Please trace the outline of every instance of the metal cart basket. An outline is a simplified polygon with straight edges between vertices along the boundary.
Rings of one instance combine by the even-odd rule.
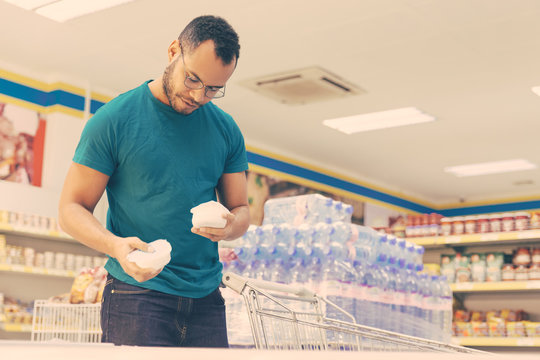
[[[246,278],[227,271],[223,276],[223,283],[237,293],[243,296],[247,310],[255,347],[259,349],[280,350],[325,350],[348,351],[427,351],[437,352],[484,353],[480,351],[463,347],[356,324],[354,317],[330,301],[306,289],[288,285]],[[330,311],[346,321],[326,317]]]
[[[100,312],[100,308],[101,304],[75,304],[53,303],[46,300],[36,300],[34,304],[34,309],[31,340],[40,342],[49,341],[60,341],[78,343],[97,343],[101,341]]]

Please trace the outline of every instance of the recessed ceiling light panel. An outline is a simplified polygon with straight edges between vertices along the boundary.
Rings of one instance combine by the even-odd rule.
[[[361,132],[387,128],[409,125],[434,121],[434,117],[426,114],[414,107],[406,107],[408,108],[403,108],[379,112],[358,115],[328,120],[324,120],[322,124],[347,134],[352,134],[357,132]]]
[[[534,93],[539,96],[540,96],[540,86],[535,86],[537,87],[532,87],[532,89],[531,89],[533,92]]]
[[[499,161],[472,164],[448,167],[444,168],[444,171],[453,174],[458,177],[476,176],[483,175],[501,173],[537,169],[536,165],[524,159],[515,159],[511,160]]]
[[[110,8],[115,6],[134,1],[135,0],[4,0],[7,2],[27,10],[31,10],[38,14],[58,22],[64,22],[68,20]]]

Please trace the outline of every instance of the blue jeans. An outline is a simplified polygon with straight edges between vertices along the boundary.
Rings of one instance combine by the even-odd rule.
[[[195,347],[228,347],[225,308],[224,300],[218,288],[209,295],[202,298],[189,298],[167,294],[127,284],[109,276],[103,294],[101,313],[102,342],[113,343],[119,345],[160,346]]]

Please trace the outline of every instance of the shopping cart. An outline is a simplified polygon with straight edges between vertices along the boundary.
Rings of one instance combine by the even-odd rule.
[[[101,339],[100,314],[100,304],[76,304],[54,303],[47,300],[36,300],[34,303],[34,309],[31,340],[39,342],[54,341],[78,343],[99,343]]]
[[[325,350],[348,351],[421,351],[473,353],[485,353],[481,351],[454,345],[356,324],[353,316],[327,299],[318,295],[307,289],[288,285],[246,278],[227,271],[223,276],[223,284],[244,297],[254,342],[256,349],[281,350]],[[336,319],[327,317],[329,313],[336,314]]]

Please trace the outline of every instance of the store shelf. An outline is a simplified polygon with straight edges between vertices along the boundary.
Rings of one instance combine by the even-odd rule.
[[[536,291],[540,291],[540,280],[528,281],[512,281],[473,283],[475,282],[470,282],[456,283],[450,284],[453,292],[456,293],[485,292],[503,292]]]
[[[451,339],[453,344],[464,346],[469,346],[476,347],[474,346],[493,347],[540,347],[540,337],[531,338],[525,337],[514,338],[512,337],[455,337]]]
[[[32,325],[28,324],[23,324],[3,323],[4,322],[0,323],[0,330],[2,330],[6,332],[21,333],[26,333],[31,332],[32,328]]]
[[[432,247],[444,245],[452,245],[479,244],[505,242],[528,241],[540,239],[540,230],[536,229],[534,230],[492,233],[474,234],[445,236],[435,237],[407,238],[407,240],[419,245],[426,247]]]
[[[48,240],[62,241],[69,242],[78,242],[70,236],[55,231],[39,232],[22,229],[17,229],[10,225],[6,224],[0,224],[0,234],[21,236],[21,237],[41,239]]]
[[[6,272],[23,273],[35,275],[43,275],[61,277],[74,278],[76,275],[75,271],[69,270],[49,269],[45,268],[28,266],[20,265],[0,264],[0,271]]]

